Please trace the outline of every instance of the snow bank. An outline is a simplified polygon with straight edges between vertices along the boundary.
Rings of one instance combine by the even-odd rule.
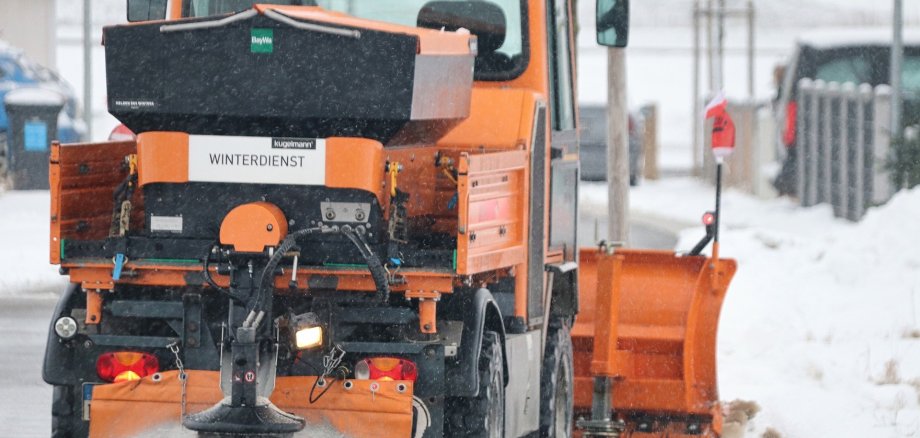
[[[0,296],[39,292],[58,292],[66,283],[66,279],[58,274],[57,267],[49,264],[49,210],[50,206],[49,191],[0,191]]]
[[[722,253],[738,260],[739,270],[729,290],[720,320],[718,364],[722,400],[742,399],[756,401],[763,409],[749,425],[748,437],[759,437],[770,426],[786,437],[853,436],[892,437],[920,436],[920,251],[920,189],[897,194],[888,205],[872,209],[859,225],[836,219],[828,206],[803,209],[787,200],[762,201],[729,190],[724,198]],[[633,190],[630,201],[634,212],[668,218],[673,221],[697,225],[701,213],[712,206],[712,188],[694,180],[680,179],[648,184]],[[606,203],[606,194],[602,186],[587,186],[581,203],[588,208],[603,208],[598,202]],[[701,227],[695,225],[682,232],[678,248],[688,249],[701,237]]]

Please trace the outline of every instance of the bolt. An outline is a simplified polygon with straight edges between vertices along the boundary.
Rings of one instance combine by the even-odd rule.
[[[198,324],[194,322],[190,322],[189,324],[188,322],[187,329],[189,331],[198,331]]]
[[[90,315],[90,320],[94,322],[97,320],[97,316],[95,315]]]
[[[91,340],[86,340],[83,344],[84,348],[89,349],[91,349],[94,345],[93,341]]]
[[[272,231],[273,229],[273,225],[269,223],[269,224],[266,225],[266,230],[268,231]]]
[[[426,323],[423,328],[427,331],[427,330],[431,330],[432,327],[430,323]]]
[[[363,221],[366,219],[366,215],[364,211],[360,209],[357,209],[355,213],[355,219],[358,221]]]
[[[331,220],[335,219],[336,215],[334,210],[330,208],[331,209],[327,209],[325,213],[325,219],[327,220]]]
[[[192,337],[191,337],[187,339],[186,342],[189,347],[193,347],[197,346],[198,343],[196,338]]]

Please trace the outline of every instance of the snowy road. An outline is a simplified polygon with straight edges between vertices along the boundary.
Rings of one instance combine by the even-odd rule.
[[[48,322],[56,301],[52,295],[44,294],[40,297],[0,297],[0,365],[0,436],[9,437],[47,437],[50,433],[50,414],[51,388],[42,381],[41,368],[48,326]]]

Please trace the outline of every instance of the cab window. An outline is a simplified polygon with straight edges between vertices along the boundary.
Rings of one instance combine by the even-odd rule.
[[[548,26],[550,40],[548,44],[550,55],[550,78],[552,90],[552,124],[554,130],[575,130],[574,102],[572,76],[570,33],[567,0],[548,0],[550,4],[548,17],[549,21]]]
[[[479,28],[500,30],[489,35],[480,35],[479,53],[476,59],[476,80],[510,80],[522,73],[526,66],[526,34],[522,32],[526,18],[526,0],[314,0],[187,0],[182,14],[187,17],[201,17],[238,12],[250,8],[255,4],[265,4],[319,6],[325,9],[345,13],[356,17],[415,27],[429,27],[439,29],[454,30],[458,27],[476,28],[474,21],[481,22]],[[424,9],[438,7],[453,13],[457,19],[444,22],[426,22],[423,16]],[[476,16],[464,16],[464,10],[474,11]]]

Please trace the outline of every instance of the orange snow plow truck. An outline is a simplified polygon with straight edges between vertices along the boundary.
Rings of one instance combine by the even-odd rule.
[[[707,238],[690,254],[606,248],[576,249],[579,156],[575,99],[573,14],[569,0],[291,0],[257,4],[243,0],[127,0],[129,23],[104,28],[108,110],[137,137],[135,141],[52,145],[50,259],[70,281],[53,315],[43,367],[43,379],[53,386],[52,427],[54,437],[202,436],[497,437],[718,437],[722,428],[715,371],[715,342],[720,305],[736,266],[732,261],[698,255]],[[608,45],[626,46],[627,2],[600,0],[597,38]]]

